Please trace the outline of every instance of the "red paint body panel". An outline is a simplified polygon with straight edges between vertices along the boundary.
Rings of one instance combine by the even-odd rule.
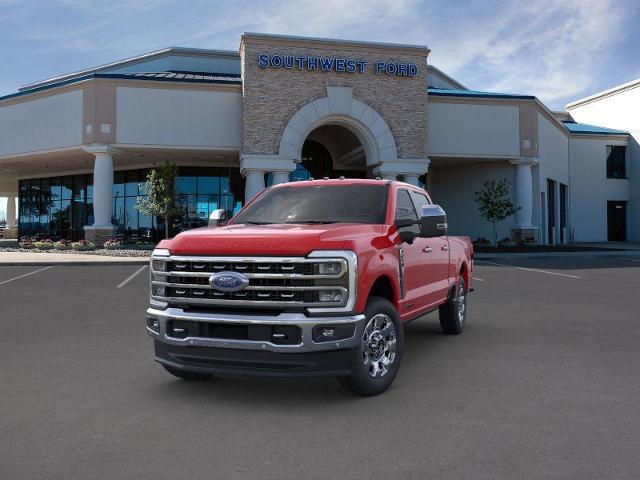
[[[401,242],[394,222],[395,208],[395,193],[398,188],[413,190],[424,194],[423,190],[405,183],[384,181],[390,188],[385,225],[347,224],[308,225],[304,224],[269,225],[235,225],[232,220],[228,226],[217,228],[200,228],[181,233],[174,238],[160,242],[157,248],[168,248],[172,254],[210,256],[224,255],[243,256],[269,255],[288,256],[305,256],[315,250],[350,250],[358,255],[358,294],[355,308],[357,313],[363,312],[371,290],[378,279],[384,276],[391,286],[395,305],[404,322],[435,308],[446,300],[451,285],[455,285],[458,276],[462,271],[468,288],[471,288],[471,273],[473,266],[473,249],[469,237],[416,238],[412,246]],[[338,182],[342,185],[374,183],[379,184],[380,180],[314,180],[313,184],[329,184]],[[405,260],[403,282],[400,273],[400,248],[404,249]],[[308,186],[309,182],[297,182],[286,186],[297,187]],[[430,256],[422,251],[429,246],[438,254]]]

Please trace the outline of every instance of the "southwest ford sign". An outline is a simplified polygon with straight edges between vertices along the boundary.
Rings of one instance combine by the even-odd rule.
[[[373,63],[372,67],[369,67],[367,61],[332,57],[313,57],[289,55],[271,54],[260,54],[258,57],[258,65],[262,68],[269,68],[280,69],[335,72],[341,72],[353,74],[360,74],[365,72],[368,68],[372,68],[376,75],[384,74],[389,76],[412,77],[417,74],[417,65],[411,64],[378,61]]]

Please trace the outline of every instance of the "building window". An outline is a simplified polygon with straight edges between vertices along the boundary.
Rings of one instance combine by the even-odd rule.
[[[626,173],[626,146],[607,146],[607,178],[614,179],[622,179],[627,178]]]
[[[84,238],[84,225],[93,225],[93,175],[87,174],[72,176],[21,180],[19,186],[19,235],[45,238],[75,240]],[[197,168],[179,167],[177,180],[178,200],[185,213],[173,219],[170,230],[172,235],[191,228],[207,225],[209,216],[214,209],[225,209],[228,215],[234,215],[242,206],[244,184],[237,168]],[[147,170],[114,171],[113,200],[113,224],[118,238],[133,241],[156,241],[164,237],[164,226],[161,219],[142,214],[135,208],[138,197],[144,197]]]

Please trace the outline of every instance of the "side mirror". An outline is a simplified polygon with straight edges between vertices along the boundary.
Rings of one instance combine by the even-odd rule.
[[[424,205],[422,208],[420,226],[421,236],[427,238],[443,236],[447,234],[447,221],[446,214],[442,208],[438,205]]]
[[[226,210],[222,209],[215,209],[211,214],[208,221],[208,227],[218,227],[222,226],[226,223],[227,219],[227,215]]]
[[[399,232],[399,234],[401,241],[408,244],[412,244],[416,238],[416,234],[412,231],[408,230],[404,230]]]

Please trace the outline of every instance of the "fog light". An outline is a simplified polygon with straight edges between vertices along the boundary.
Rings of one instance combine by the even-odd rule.
[[[336,275],[342,272],[342,267],[341,263],[335,262],[329,263],[322,263],[318,264],[318,274],[323,275]]]
[[[158,260],[154,259],[153,261],[152,259],[152,270],[155,271],[166,272],[167,270],[168,262],[167,262],[163,260]]]
[[[147,317],[146,322],[147,320],[147,327],[151,330],[156,333],[159,333],[160,329],[160,324],[158,319],[151,317]]]
[[[319,302],[326,303],[341,303],[343,298],[342,292],[338,290],[320,290],[318,293],[318,298]]]
[[[312,336],[315,343],[334,341],[350,338],[354,335],[355,327],[352,323],[345,325],[319,325],[313,328]]]
[[[165,287],[162,285],[153,284],[155,285],[152,285],[152,295],[158,297],[165,297]]]

